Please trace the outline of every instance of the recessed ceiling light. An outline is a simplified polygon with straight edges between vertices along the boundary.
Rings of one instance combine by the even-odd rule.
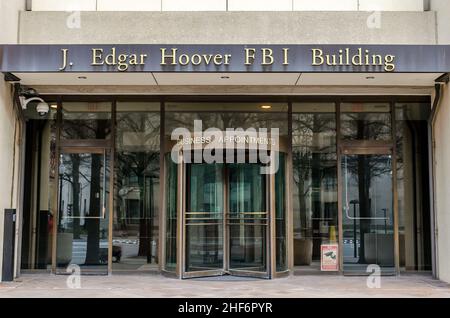
[[[273,107],[270,105],[262,105],[261,108],[264,109],[270,109]]]
[[[228,79],[231,77],[227,76],[221,76],[221,79]]]
[[[78,79],[85,80],[88,78],[85,76],[78,76]]]

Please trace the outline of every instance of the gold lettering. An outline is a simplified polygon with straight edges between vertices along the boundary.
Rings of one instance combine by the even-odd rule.
[[[273,50],[269,48],[263,48],[262,51],[262,65],[272,65],[274,62],[273,54]]]
[[[118,57],[118,70],[121,71],[126,71],[128,69],[129,65],[126,63],[127,59],[127,55],[125,54],[120,54]],[[131,65],[131,62],[130,63]]]
[[[145,59],[149,56],[146,54],[141,54],[140,57],[140,65],[144,65],[145,63]]]
[[[230,64],[231,54],[226,54],[224,55],[225,59],[224,64],[227,65],[229,65]]]
[[[186,65],[189,64],[190,60],[189,56],[187,54],[184,54],[180,55],[179,59],[179,63],[182,65]]]
[[[92,50],[92,61],[91,65],[104,65],[104,61],[102,59],[103,49],[95,48],[93,49]]]
[[[204,54],[202,55],[204,60],[205,60],[207,66],[208,65],[209,65],[211,61],[212,57],[212,55],[210,54]]]
[[[195,55],[192,55],[191,59],[191,63],[194,65],[200,65],[202,61],[202,57],[198,54],[193,54]]]
[[[176,53],[178,49],[174,48],[172,48],[172,54],[170,55],[166,55],[166,50],[165,48],[161,48],[161,65],[167,65],[166,60],[168,58],[172,59],[171,65],[176,65]]]
[[[137,55],[135,54],[131,54],[130,57],[129,64],[132,65],[138,65],[137,60]],[[120,60],[120,55],[119,58]]]
[[[283,48],[283,65],[289,65],[288,58],[288,56],[289,48]]]
[[[326,62],[327,60],[326,64],[329,66],[336,66],[337,64],[336,59],[336,55],[331,55],[333,56],[327,55],[326,56]]]
[[[395,55],[386,55],[385,58],[385,71],[389,72],[393,72],[394,71],[396,67],[394,62],[395,60]]]
[[[372,56],[372,63],[373,65],[377,65],[379,66],[383,64],[382,61],[383,60],[381,55],[376,55],[376,54]]]
[[[361,66],[363,65],[362,50],[360,47],[358,50],[358,53],[352,57],[352,64],[355,66]]]
[[[110,54],[108,54],[105,58],[105,63],[108,65],[116,65],[116,49],[117,48],[113,47]]]
[[[315,66],[320,66],[324,64],[323,51],[320,49],[312,49],[312,65]]]
[[[62,55],[62,65],[59,69],[59,71],[62,71],[66,69],[67,65],[68,49],[61,49]]]
[[[216,65],[220,65],[222,64],[223,56],[220,54],[216,54],[214,57],[214,64]]]
[[[256,50],[253,48],[245,48],[245,65],[249,65],[253,64],[253,63],[255,59],[255,54]]]

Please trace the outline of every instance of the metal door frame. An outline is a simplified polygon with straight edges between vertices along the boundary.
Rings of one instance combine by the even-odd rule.
[[[272,206],[275,200],[274,192],[270,192],[274,187],[274,180],[273,175],[265,175],[266,182],[265,183],[265,191],[266,211],[260,211],[256,213],[266,214],[265,232],[266,236],[265,240],[266,242],[266,272],[258,271],[252,271],[244,269],[229,269],[230,261],[230,225],[228,215],[230,214],[229,209],[229,195],[228,191],[230,183],[229,180],[229,175],[227,167],[224,168],[226,174],[225,185],[227,190],[227,194],[224,198],[226,202],[226,210],[224,218],[224,226],[226,230],[226,235],[224,239],[227,243],[225,253],[227,256],[226,273],[235,276],[262,278],[270,279],[273,267],[272,264],[276,254],[271,250],[275,245],[273,244],[271,235],[274,228],[272,213]],[[247,212],[251,214],[256,212]],[[250,227],[254,225],[246,225]]]
[[[59,162],[61,154],[74,153],[82,153],[103,154],[106,161],[106,156],[109,155],[109,189],[108,187],[109,194],[104,205],[109,207],[106,212],[108,219],[108,245],[107,270],[105,274],[111,275],[112,271],[113,244],[112,243],[113,234],[114,188],[115,146],[116,110],[117,100],[110,101],[107,99],[101,101],[111,102],[111,134],[110,139],[103,140],[97,139],[77,139],[73,140],[61,138],[61,134],[63,125],[63,116],[62,112],[63,106],[62,98],[58,98],[57,105],[55,140],[56,146],[55,152],[56,164],[56,172],[54,182],[55,186],[53,192],[53,199],[51,204],[55,210],[53,214],[53,218],[51,256],[51,272],[54,274],[63,274],[58,272],[57,261],[57,228],[59,221],[60,204],[59,199]]]
[[[272,250],[274,246],[272,243],[271,233],[275,230],[273,224],[274,206],[275,194],[272,195],[270,189],[274,189],[274,175],[266,175],[266,210],[267,215],[266,232],[266,272],[256,272],[245,270],[229,269],[230,253],[230,243],[229,241],[230,235],[228,219],[229,211],[229,176],[227,164],[223,164],[222,172],[223,192],[223,205],[224,209],[222,213],[223,243],[222,247],[223,251],[223,267],[220,269],[187,272],[186,269],[186,212],[186,189],[187,191],[186,166],[188,164],[183,161],[183,156],[182,151],[180,151],[178,167],[179,165],[178,186],[180,190],[179,195],[181,198],[179,209],[179,218],[180,230],[178,234],[180,235],[179,241],[180,251],[178,260],[180,265],[179,272],[179,277],[184,279],[187,278],[196,278],[228,275],[236,276],[262,278],[272,278],[272,265],[275,261],[273,256],[275,255]]]
[[[396,186],[397,180],[395,171],[396,169],[394,150],[392,146],[380,146],[382,145],[368,147],[360,145],[363,143],[356,142],[352,144],[342,144],[339,151],[340,153],[338,165],[342,167],[342,159],[344,156],[355,155],[387,155],[391,156],[392,188],[392,208],[394,236],[393,246],[394,254],[394,261],[395,273],[386,273],[389,274],[397,274],[399,266],[398,259],[398,211],[396,203],[397,198],[396,193]],[[344,200],[342,197],[343,189],[340,192],[339,201],[341,202],[339,212],[341,222],[340,229],[342,236],[339,243],[339,250],[341,251],[340,264],[340,268],[343,275],[362,275],[362,272],[348,271],[344,270],[343,230],[344,210]],[[339,178],[340,187],[343,188],[345,181],[343,176],[343,172],[341,167]],[[385,274],[382,270],[381,274]],[[368,275],[372,273],[365,273]]]
[[[343,181],[341,160],[343,155],[356,154],[375,154],[385,155],[387,154],[392,156],[392,187],[394,240],[394,249],[395,275],[400,275],[399,227],[398,198],[397,183],[397,168],[396,115],[395,102],[399,100],[394,97],[387,99],[376,99],[376,101],[384,102],[390,104],[391,126],[391,140],[387,141],[367,140],[360,140],[346,141],[342,139],[341,126],[341,104],[347,102],[359,102],[364,103],[370,101],[370,99],[357,97],[354,99],[345,98],[340,98],[335,102],[336,112],[336,125],[337,167],[338,189],[338,199],[339,249],[339,270],[340,274],[344,275],[343,246],[343,208],[342,191]]]

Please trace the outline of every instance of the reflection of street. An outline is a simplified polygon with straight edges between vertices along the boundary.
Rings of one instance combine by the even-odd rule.
[[[139,238],[128,238],[126,239],[113,239],[113,245],[114,249],[120,249],[121,255],[120,259],[113,255],[113,269],[120,270],[120,269],[127,270],[133,269],[136,270],[143,270],[150,269],[157,266],[154,264],[149,264],[146,256],[139,256]],[[153,252],[152,259],[156,259],[156,242],[152,240],[152,250]]]
[[[72,258],[71,263],[74,264],[82,265],[85,263],[87,250],[87,240],[81,239],[75,239],[73,240],[72,249]],[[104,255],[106,255],[106,260],[105,265],[107,262],[107,258],[108,244],[107,240],[104,240],[100,241],[100,260],[104,262]]]
[[[354,263],[358,262],[359,257],[355,257],[354,256],[355,252],[354,249],[355,245],[353,239],[344,239],[343,242],[344,256],[345,262]],[[357,247],[356,252],[357,256],[359,255],[360,241],[356,239],[356,245]]]

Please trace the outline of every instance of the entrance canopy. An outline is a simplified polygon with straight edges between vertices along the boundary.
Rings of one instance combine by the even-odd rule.
[[[206,73],[234,72],[241,73],[404,73],[450,73],[450,45],[298,45],[186,45],[94,45],[6,45],[0,46],[0,71],[12,73],[37,72],[44,73],[61,72],[84,73],[98,72],[167,73],[173,72]]]
[[[350,94],[431,95],[431,88],[446,73],[450,72],[450,45],[270,45],[266,46],[254,45],[93,45],[0,45],[0,71],[5,73],[5,80],[19,82],[31,86],[43,94],[111,94],[111,86],[115,94],[199,94],[203,95],[218,94],[253,94],[280,95],[307,94]],[[383,87],[383,91],[375,92],[374,86]],[[334,86],[335,90],[324,88]],[[346,87],[340,92],[338,87]],[[350,93],[348,86],[353,87]]]

